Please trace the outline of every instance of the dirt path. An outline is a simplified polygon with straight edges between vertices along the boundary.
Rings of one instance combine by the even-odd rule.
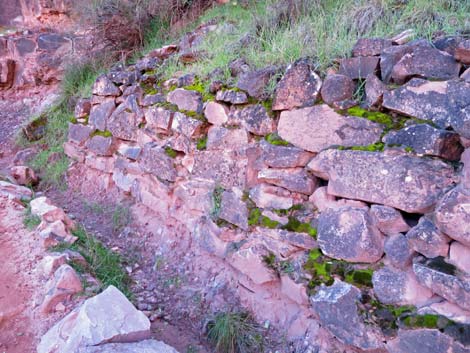
[[[33,311],[35,304],[35,299],[40,287],[35,269],[40,258],[39,254],[40,250],[35,244],[34,239],[29,231],[25,229],[22,223],[24,209],[21,205],[0,196],[0,353],[29,353],[35,352],[36,342],[40,328],[38,326],[39,322],[33,318]]]

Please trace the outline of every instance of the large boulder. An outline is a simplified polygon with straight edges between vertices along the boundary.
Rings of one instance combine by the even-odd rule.
[[[366,352],[380,350],[383,346],[381,334],[374,328],[365,324],[359,313],[357,305],[361,295],[361,291],[357,288],[349,284],[340,281],[336,281],[331,287],[322,286],[310,300],[314,310],[317,314],[322,325],[326,329],[340,341],[345,344],[354,346]]]
[[[302,59],[289,66],[285,74],[277,86],[273,103],[273,110],[290,110],[296,108],[300,108],[314,105],[317,99],[322,83],[321,79],[314,71],[314,65],[308,59]]]
[[[132,342],[147,339],[150,335],[150,322],[144,314],[136,309],[122,293],[113,286],[109,286],[105,291],[94,297],[87,300],[55,325],[42,337],[37,349],[38,353],[72,353],[77,352],[79,348],[91,347],[109,343]]]
[[[404,154],[390,154],[373,152],[346,150],[328,150],[320,152],[309,164],[308,168],[318,177],[329,180],[328,187],[328,193],[336,196],[386,205],[411,213],[424,213],[431,210],[443,194],[456,180],[456,176],[452,167],[439,161],[411,156]]]
[[[384,126],[362,118],[341,115],[337,113],[327,105],[320,105],[291,111],[285,111],[281,113],[278,129],[279,135],[285,140],[291,143],[295,146],[311,152],[318,152],[331,146],[343,146],[347,147],[368,145],[379,141]]]
[[[435,211],[435,221],[437,226],[443,233],[467,246],[470,246],[470,196],[457,188],[455,188],[445,195],[438,204]]]
[[[318,222],[318,233],[317,237],[319,246],[324,254],[330,257],[351,262],[356,262],[373,263],[377,261],[382,257],[384,248],[384,237],[375,226],[367,208],[356,208],[347,206],[342,208],[332,209],[328,209],[321,213]]]

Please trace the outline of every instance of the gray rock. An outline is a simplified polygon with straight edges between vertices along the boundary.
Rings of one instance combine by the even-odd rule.
[[[469,276],[459,272],[455,266],[447,263],[441,258],[435,258],[437,259],[425,260],[415,260],[413,266],[413,270],[417,278],[419,283],[428,288],[434,293],[455,304],[466,310],[470,309],[470,278]]]
[[[422,217],[419,221],[418,225],[414,226],[406,235],[409,243],[412,249],[428,258],[432,258],[440,256],[447,257],[449,250],[449,245],[450,239],[442,233],[439,230],[430,219],[426,217]]]
[[[231,191],[224,191],[221,196],[221,200],[219,218],[231,223],[244,230],[248,230],[248,210],[246,205],[241,199],[238,195]]]
[[[363,151],[339,150],[329,150],[320,152],[309,164],[308,168],[318,177],[329,180],[327,193],[340,197],[387,205],[411,213],[424,213],[430,211],[444,193],[457,179],[453,168],[443,162],[401,154],[389,154]]]
[[[94,347],[88,347],[79,349],[77,353],[179,353],[175,349],[171,347],[160,341],[152,340],[144,340],[144,341],[132,343],[111,343],[98,346]]]
[[[411,53],[413,49],[411,45],[401,45],[397,46],[391,46],[383,49],[380,55],[380,62],[381,76],[384,83],[390,83],[392,71],[396,63],[398,63],[403,56],[408,53]]]
[[[159,103],[163,103],[165,102],[165,98],[164,95],[160,94],[156,93],[158,94],[145,95],[142,100],[141,103],[142,106],[145,107],[151,106],[156,104]]]
[[[386,348],[389,353],[466,353],[470,352],[470,348],[463,347],[460,343],[456,342],[450,337],[436,329],[416,329],[412,330],[399,330],[397,337],[387,342]]]
[[[103,96],[118,96],[122,93],[121,92],[117,86],[105,75],[100,75],[95,82],[92,88],[92,92],[94,95]]]
[[[344,116],[337,113],[327,105],[320,105],[296,110],[282,112],[278,126],[278,134],[285,140],[300,148],[312,152],[318,152],[332,146],[343,146],[347,147],[368,145],[378,141],[383,130],[383,126],[365,119],[356,117]]]
[[[113,138],[111,137],[106,137],[98,135],[96,135],[91,138],[91,139],[87,141],[86,146],[89,150],[99,156],[110,156],[114,153]]]
[[[351,99],[353,96],[355,88],[355,84],[351,78],[347,76],[338,74],[331,74],[326,76],[325,80],[321,88],[321,96],[324,102],[330,105],[336,102],[339,102]]]
[[[248,131],[256,135],[261,136],[265,136],[274,131],[274,121],[268,114],[265,107],[259,104],[251,105],[241,110],[231,110],[229,119],[241,125]]]
[[[112,98],[92,107],[89,118],[89,124],[95,128],[101,131],[105,131],[107,127],[106,125],[108,119],[116,108],[114,98]]]
[[[340,341],[345,344],[359,348],[365,351],[372,351],[383,348],[382,338],[378,331],[370,326],[366,326],[363,321],[358,312],[357,304],[361,295],[360,290],[349,284],[340,281],[336,281],[333,285],[329,287],[322,286],[314,296],[310,297],[311,304],[316,312],[323,327],[326,329]]]
[[[404,234],[398,233],[399,234],[390,235],[386,237],[384,246],[384,250],[386,257],[393,266],[400,269],[404,269],[410,266],[415,255],[415,251],[410,247],[408,240]]]
[[[286,73],[277,85],[273,103],[273,110],[290,110],[296,108],[300,108],[308,106],[313,106],[316,102],[322,83],[321,79],[314,71],[314,65],[309,59],[300,59],[288,67]]]
[[[171,181],[175,181],[177,173],[175,168],[173,159],[166,154],[163,148],[153,143],[147,143],[144,147],[139,162],[140,165],[145,172],[152,174],[164,180]]]
[[[87,117],[90,113],[91,107],[91,100],[89,99],[78,99],[76,106],[75,104],[74,114],[75,118],[79,119]]]
[[[96,346],[107,343],[131,342],[145,339],[150,336],[150,322],[144,314],[136,309],[120,291],[113,286],[109,286],[106,290],[94,297],[86,300],[83,304],[66,316],[56,324],[42,337],[37,349],[38,353],[75,353],[80,348]]]
[[[203,124],[204,123],[200,120],[192,118],[180,112],[173,113],[173,117],[171,125],[171,130],[178,133],[190,138],[197,133]]]
[[[187,90],[180,88],[169,93],[166,100],[170,103],[177,105],[178,109],[181,110],[190,111],[200,113],[202,112],[203,103],[201,95],[199,92]]]
[[[311,195],[315,189],[318,183],[316,178],[309,176],[305,169],[301,168],[277,169],[268,168],[262,170],[258,172],[258,178],[262,181],[275,185],[280,186],[288,190],[299,193],[307,195]]]
[[[261,141],[260,146],[262,150],[261,158],[264,163],[268,166],[274,168],[289,168],[302,167],[306,166],[313,156],[313,154],[302,149],[296,147],[292,147],[282,146],[273,145],[265,141]]]
[[[468,206],[470,203],[470,195],[457,188],[455,188],[445,195],[438,204],[435,211],[435,221],[436,225],[443,233],[467,246],[470,246],[470,209]]]
[[[318,233],[317,237],[319,246],[323,253],[330,257],[351,262],[375,263],[382,257],[384,248],[384,237],[374,225],[367,208],[356,208],[347,206],[335,209],[328,209],[320,214],[318,222]]]
[[[118,153],[123,156],[134,161],[138,159],[142,150],[142,148],[138,146],[129,145],[125,144],[121,144],[118,149]]]
[[[365,83],[365,103],[369,108],[371,107],[380,106],[382,102],[384,92],[387,90],[386,85],[374,74],[370,74],[372,75],[367,76]]]
[[[427,124],[419,124],[409,126],[397,131],[393,131],[384,136],[383,142],[390,145],[398,145],[412,148],[415,153],[426,155],[435,156],[450,160],[456,161],[460,159],[460,156],[464,149],[460,143],[460,138],[457,133],[441,129],[437,129]]]
[[[379,205],[372,205],[370,211],[375,223],[381,232],[387,235],[390,235],[408,231],[410,228],[399,211],[391,207]]]
[[[247,92],[249,96],[256,98],[261,98],[266,95],[265,89],[271,78],[273,76],[278,72],[278,69],[274,67],[268,67],[263,69],[255,71],[252,71],[240,74],[237,85],[237,88]]]
[[[93,129],[91,126],[79,124],[75,124],[69,123],[68,138],[68,140],[80,146],[84,145],[84,144],[88,139],[91,135],[93,131]]]
[[[107,123],[107,127],[114,137],[129,141],[137,141],[137,133],[140,124],[144,122],[144,113],[138,105],[136,97],[134,95],[130,95],[125,102],[118,106],[118,107],[110,116]]]
[[[146,129],[156,134],[160,132],[168,132],[172,119],[174,113],[161,107],[151,107],[146,109],[145,110]]]
[[[54,33],[48,33],[39,35],[37,41],[39,50],[40,49],[48,51],[55,51],[65,44],[70,42],[72,41],[68,38],[62,35]]]
[[[245,104],[248,102],[248,98],[245,92],[241,92],[233,90],[219,90],[216,95],[216,100],[225,102],[230,103],[235,105],[240,104]]]

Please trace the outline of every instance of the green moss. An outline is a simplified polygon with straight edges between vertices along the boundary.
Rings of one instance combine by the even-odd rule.
[[[93,137],[96,136],[108,137],[112,137],[112,133],[110,131],[106,130],[105,131],[95,130],[92,134],[91,136]]]
[[[372,287],[372,280],[373,270],[369,269],[364,269],[366,270],[355,270],[346,274],[345,281],[352,284],[357,284],[369,287]]]
[[[154,86],[150,84],[144,83],[142,82],[140,85],[146,95],[154,95],[158,93],[158,89]]]
[[[160,107],[174,112],[179,111],[177,105],[173,104],[169,102],[161,102],[156,104],[157,107]]]
[[[431,329],[434,328],[438,328],[439,315],[426,314],[424,315],[418,315],[408,316],[402,320],[402,323],[406,326],[412,328],[427,328]]]
[[[192,118],[203,122],[207,122],[207,120],[203,114],[195,112],[196,111],[181,110],[179,111],[183,113],[187,116]]]
[[[254,226],[259,224],[262,213],[261,209],[257,208],[252,208],[250,211],[248,219],[248,223],[250,226]]]
[[[205,136],[197,140],[196,148],[199,150],[205,150],[207,146],[207,140],[208,140],[207,136]]]
[[[405,151],[409,153],[413,153],[414,151],[415,150],[411,147],[405,147]]]
[[[356,146],[349,148],[352,150],[360,151],[379,152],[383,152],[385,145],[385,144],[381,142],[377,142],[366,146]]]
[[[168,147],[165,147],[165,154],[172,158],[176,158],[177,154],[178,154],[178,152],[170,147],[166,146]]]
[[[290,231],[309,234],[311,237],[316,238],[317,234],[317,229],[313,227],[308,223],[303,223],[301,222],[296,218],[292,216],[289,216],[289,220],[287,224],[282,227],[282,229],[288,230]]]
[[[394,120],[393,119],[390,115],[380,112],[375,112],[369,111],[359,107],[360,106],[357,106],[350,108],[347,110],[347,114],[353,116],[364,118],[374,122],[379,123],[384,125],[388,128],[392,128],[394,124]]]
[[[215,100],[215,96],[209,92],[209,84],[208,86],[209,81],[205,81],[208,83],[206,83],[203,81],[196,77],[196,78],[193,84],[183,87],[184,89],[199,92],[201,95],[204,102],[212,101]]]
[[[274,270],[276,270],[276,264],[277,260],[275,254],[271,252],[267,255],[263,256],[263,261],[266,265],[268,267]]]
[[[278,134],[277,136],[277,133],[272,133],[267,135],[266,134],[265,140],[269,143],[273,145],[280,146],[288,146],[289,144],[288,142],[280,138]]]
[[[280,223],[276,221],[269,218],[270,217],[263,216],[261,220],[261,226],[267,228],[273,229],[277,228],[280,224]]]

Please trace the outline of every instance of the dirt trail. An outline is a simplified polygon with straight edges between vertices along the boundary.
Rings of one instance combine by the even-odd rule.
[[[35,270],[40,259],[40,249],[35,244],[35,240],[32,235],[22,224],[24,208],[20,205],[5,198],[0,197],[0,353],[24,353],[35,352],[36,342],[40,328],[40,320],[34,320],[33,311],[35,304],[35,299],[41,287]]]

